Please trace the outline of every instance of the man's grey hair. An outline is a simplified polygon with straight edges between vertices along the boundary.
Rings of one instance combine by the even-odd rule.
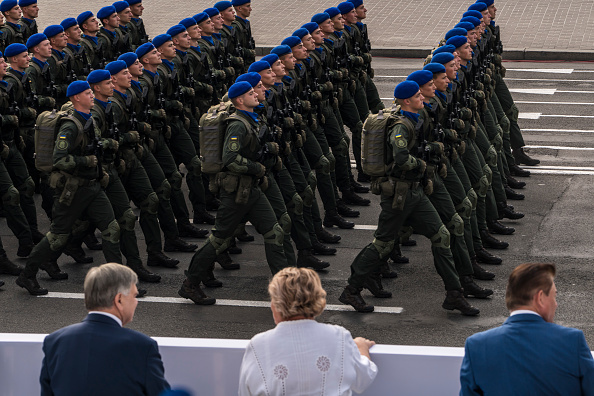
[[[84,284],[85,305],[88,311],[113,307],[115,297],[119,292],[127,296],[130,292],[132,285],[138,283],[138,278],[134,271],[124,265],[113,263],[109,263],[90,269],[86,276]]]

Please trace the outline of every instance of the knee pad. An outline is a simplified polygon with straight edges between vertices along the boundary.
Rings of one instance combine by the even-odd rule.
[[[128,208],[123,214],[121,218],[117,221],[119,225],[120,229],[126,230],[129,231],[134,231],[135,225],[136,222],[138,218],[137,217],[133,212],[131,208]]]
[[[343,137],[333,149],[333,153],[334,151],[335,155],[340,155],[344,156],[348,155],[348,148],[349,146],[347,142]]]
[[[153,215],[157,214],[158,209],[159,201],[157,194],[155,192],[151,192],[147,197],[147,198],[140,203],[140,210],[149,214]]]
[[[314,197],[314,193],[311,187],[307,186],[305,190],[303,191],[301,195],[304,207],[312,207]]]
[[[461,216],[457,213],[455,213],[452,217],[450,221],[447,225],[448,230],[455,236],[464,236],[464,222]]]
[[[483,173],[484,175],[487,179],[490,186],[492,183],[492,181],[493,173],[489,165],[486,164],[483,168]]]
[[[517,123],[518,121],[519,110],[515,104],[515,102],[505,113],[509,120],[514,122]]]
[[[450,234],[445,225],[442,224],[437,233],[430,238],[433,247],[442,248],[450,248]]]
[[[288,213],[286,212],[279,217],[278,223],[281,227],[285,235],[290,235],[292,223],[291,219]]]
[[[69,234],[55,234],[50,231],[46,235],[47,238],[49,243],[50,249],[55,252],[61,250],[67,244],[69,236]]]
[[[474,187],[475,190],[478,196],[482,198],[486,197],[487,192],[490,185],[489,181],[487,177],[488,176],[483,175],[479,180]]]
[[[172,187],[168,180],[163,180],[162,184],[161,185],[156,191],[157,195],[159,199],[170,200]]]
[[[307,181],[313,193],[315,190],[317,186],[317,177],[314,171],[310,171],[310,172],[307,178]]]
[[[230,245],[231,241],[231,238],[227,238],[227,239],[215,237],[212,233],[209,236],[208,241],[215,249],[217,256],[226,250],[227,250]]]
[[[406,240],[410,238],[412,235],[414,231],[415,230],[411,227],[409,226],[404,226],[399,230],[398,234],[400,241]]]
[[[191,159],[189,168],[188,169],[192,174],[196,176],[200,176],[201,174],[201,165],[202,165],[201,161],[197,155]]]
[[[478,200],[478,196],[474,189],[472,188],[468,191],[467,196],[467,197],[470,201],[472,205],[472,210],[475,210],[477,206]]]
[[[296,215],[301,216],[303,215],[303,208],[304,204],[302,199],[300,195],[296,193],[292,196],[290,206],[292,206],[292,210]]]
[[[22,185],[18,187],[18,191],[24,195],[28,197],[33,197],[35,190],[35,183],[31,177],[29,176]]]
[[[394,247],[395,243],[395,241],[393,240],[386,242],[379,240],[375,237],[371,245],[375,248],[379,255],[379,258],[382,259],[388,256],[392,251]]]
[[[169,182],[171,186],[172,190],[176,190],[177,191],[181,190],[182,186],[182,180],[183,178],[180,172],[176,170],[177,171],[173,172],[169,178]]]
[[[470,219],[472,210],[473,210],[473,206],[469,198],[465,197],[462,202],[455,207],[455,208],[459,214],[464,218],[462,219]]]
[[[329,162],[329,172],[331,172],[335,171],[336,159],[333,153],[331,152],[329,152],[329,153],[325,155]]]
[[[112,220],[108,225],[106,229],[101,231],[102,238],[103,240],[114,244],[118,244],[120,240],[120,228],[118,223],[116,220]]]
[[[485,154],[484,157],[486,163],[491,166],[497,166],[497,152],[494,146],[492,145],[491,145]]]
[[[504,114],[500,120],[499,119],[499,124],[501,127],[504,133],[509,133],[510,131],[510,122],[509,118],[505,115]]]
[[[86,232],[88,229],[90,225],[90,221],[84,221],[80,219],[76,220],[72,228],[72,232],[71,232],[73,236],[79,236]]]
[[[330,168],[331,166],[329,158],[323,155],[315,165],[314,168],[317,172],[319,172],[323,174],[329,174],[330,172]]]
[[[20,194],[18,190],[13,186],[11,185],[4,195],[2,197],[2,201],[5,207],[6,206],[18,206],[20,203]]]
[[[280,223],[276,223],[271,230],[263,234],[264,242],[268,244],[272,244],[281,247],[283,246],[284,238],[284,233],[282,227],[278,224]]]

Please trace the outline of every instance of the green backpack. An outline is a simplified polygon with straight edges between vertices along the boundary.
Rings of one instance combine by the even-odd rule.
[[[389,167],[386,161],[387,137],[388,132],[399,120],[396,114],[399,107],[397,106],[388,109],[381,110],[376,114],[370,114],[363,125],[361,162],[364,173],[372,177],[379,177],[386,176],[389,171]]]
[[[63,120],[68,119],[74,122],[77,126],[80,132],[83,130],[83,124],[73,116],[71,111],[59,111],[55,110],[49,111],[44,111],[37,117],[34,135],[35,161],[35,167],[40,171],[50,173],[53,169],[53,153],[56,140],[60,125]],[[79,139],[83,139],[80,133],[76,140],[75,145],[80,144]]]

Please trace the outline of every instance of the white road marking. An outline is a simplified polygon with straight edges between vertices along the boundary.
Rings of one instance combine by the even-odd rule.
[[[557,175],[585,175],[594,176],[594,171],[574,171],[568,170],[570,171],[562,170],[546,170],[534,169],[529,169],[532,174]]]
[[[543,165],[544,166],[538,165],[540,166],[522,166],[523,169],[526,169],[531,171],[534,170],[552,170],[573,171],[594,171],[594,167],[586,167],[564,166],[557,166],[549,165],[551,166]]]
[[[512,88],[508,90],[512,93],[534,94],[551,95],[555,94],[557,90],[555,89],[549,89],[545,88],[541,89],[540,88],[520,89]]]
[[[594,103],[590,102],[564,102],[534,101],[526,101],[516,100],[513,102],[521,104],[535,104],[550,105],[548,104],[557,105],[594,105]]]
[[[526,72],[550,73],[559,74],[570,74],[575,71],[574,70],[574,69],[539,69],[538,68],[532,69],[512,69],[506,68],[507,71]]]
[[[543,117],[558,118],[594,118],[594,116],[582,115],[554,115],[542,114],[539,116]]]
[[[594,81],[590,79],[548,79],[536,78],[532,79],[528,78],[511,78],[505,77],[506,82],[507,81],[528,81],[549,82],[582,82],[593,83]]]
[[[594,133],[594,130],[584,130],[562,129],[551,129],[541,128],[543,129],[535,128],[522,128],[521,131],[524,132],[553,132],[558,133],[556,132],[563,133]]]
[[[519,119],[526,119],[537,120],[541,117],[542,113],[532,113],[520,112],[518,116]]]
[[[217,299],[216,305],[223,306],[249,307],[262,308],[270,308],[270,302],[266,301],[229,300],[223,299]],[[182,298],[164,297],[152,297],[149,296],[137,299],[140,302],[167,303],[172,304],[193,304],[193,302],[187,299]],[[84,293],[70,293],[50,292],[46,295],[38,296],[44,298],[79,299],[84,299]],[[374,312],[379,313],[386,313],[397,314],[402,313],[404,309],[401,307],[380,307],[376,306]],[[344,305],[326,305],[325,310],[332,311],[354,311],[352,307]]]
[[[528,148],[539,149],[543,149],[564,150],[585,151],[594,151],[594,147],[581,147],[561,146],[545,146],[537,145],[533,146],[531,145],[529,146],[524,146]]]

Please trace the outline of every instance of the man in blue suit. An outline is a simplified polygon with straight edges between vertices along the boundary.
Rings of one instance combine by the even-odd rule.
[[[147,335],[122,327],[132,321],[137,304],[137,276],[131,269],[119,264],[110,263],[93,268],[88,273],[84,281],[85,304],[89,314],[82,322],[59,330],[47,336],[44,341],[43,348],[45,355],[43,360],[40,379],[42,396],[119,395],[133,396],[140,395],[156,396],[170,387],[164,376],[164,369],[157,343]]]
[[[522,264],[515,269],[510,276],[506,294],[506,305],[510,312],[510,316],[502,326],[472,336],[467,339],[460,375],[461,387],[460,395],[495,395],[499,396],[514,395],[594,395],[594,361],[582,331],[553,324],[557,304],[556,299],[557,290],[554,282],[555,268],[553,264]]]

